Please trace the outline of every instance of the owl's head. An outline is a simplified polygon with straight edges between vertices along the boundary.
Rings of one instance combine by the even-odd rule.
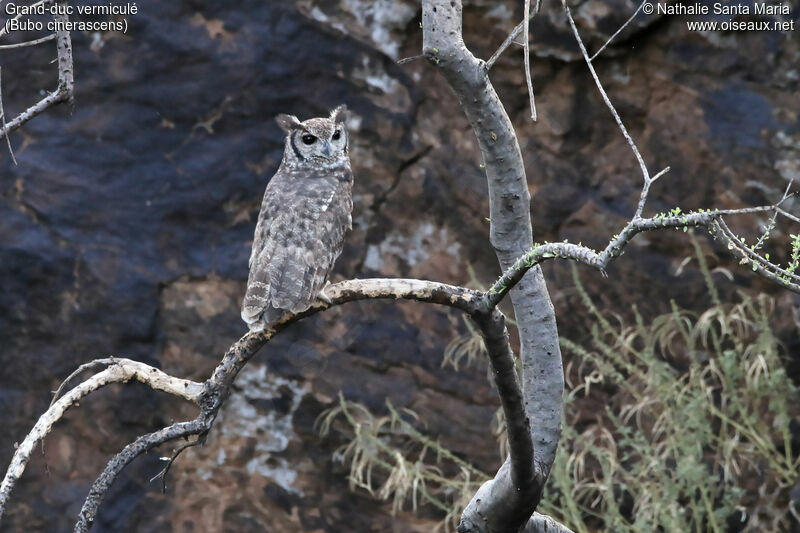
[[[298,165],[315,164],[313,165],[335,166],[348,161],[348,136],[344,124],[347,113],[346,105],[340,105],[332,111],[328,117],[322,117],[314,118],[301,122],[296,116],[283,114],[277,116],[276,120],[283,131],[287,134],[284,158],[288,163]]]

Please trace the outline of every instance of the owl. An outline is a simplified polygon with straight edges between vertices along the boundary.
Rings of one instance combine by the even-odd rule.
[[[251,331],[260,331],[269,326],[286,313],[305,311],[317,298],[329,301],[323,290],[335,261],[342,251],[345,233],[352,227],[352,189],[353,177],[349,160],[348,136],[344,123],[347,111],[345,106],[338,106],[328,117],[314,118],[301,122],[293,115],[279,115],[276,120],[286,134],[283,158],[280,167],[267,185],[256,226],[249,264],[249,277],[241,315]]]

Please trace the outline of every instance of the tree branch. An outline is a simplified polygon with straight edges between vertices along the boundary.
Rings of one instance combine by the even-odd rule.
[[[123,469],[137,457],[159,445],[172,440],[206,433],[213,421],[208,420],[204,411],[195,421],[177,423],[158,431],[141,436],[132,443],[128,445],[109,462],[102,473],[93,484],[84,502],[74,529],[75,533],[84,533],[88,532],[95,520],[99,507],[111,486]]]
[[[494,64],[510,45],[516,42],[516,39],[523,30],[526,25],[526,20],[530,20],[532,17],[527,17],[514,28],[495,52],[486,62],[484,67],[487,72],[492,68]],[[541,0],[536,0],[533,11],[533,15],[539,14],[541,4]],[[529,12],[529,5],[526,5],[526,12]]]
[[[500,46],[485,64],[484,68],[488,72],[499,58],[511,44],[515,42],[515,40],[523,30],[525,22],[524,20],[518,24],[506,38]]]
[[[30,7],[31,10],[41,5],[52,5],[53,0],[38,0],[37,2],[33,3]],[[7,34],[6,28],[10,27],[6,24],[3,24],[0,28],[0,38]],[[8,20],[13,21],[17,21],[23,16],[23,12],[19,12],[12,18]]]
[[[574,533],[570,529],[556,521],[551,517],[537,513],[534,514],[524,528],[519,533]]]
[[[643,7],[647,0],[643,0],[628,20],[619,27],[614,34],[610,36],[608,40],[588,59],[593,62],[603,51],[636,17]]]
[[[524,0],[524,7],[523,31],[524,49],[524,66],[525,76],[529,99],[529,103],[531,112],[531,120],[537,121],[537,114],[535,102],[535,96],[532,79],[530,60],[530,38],[529,34],[531,13],[530,15],[530,0]]]
[[[142,382],[155,389],[198,403],[203,388],[201,384],[170,376],[155,368],[145,364],[127,359],[114,359],[109,367],[81,383],[51,405],[49,409],[42,415],[20,445],[16,449],[0,487],[0,518],[5,510],[7,501],[17,481],[22,474],[31,457],[33,450],[51,430],[55,423],[63,417],[67,410],[89,394],[109,384],[129,382],[132,378]]]
[[[570,259],[603,271],[608,265],[622,254],[627,244],[639,233],[672,228],[705,227],[724,243],[737,259],[757,265],[753,270],[757,274],[794,292],[800,293],[800,276],[782,268],[762,257],[741,241],[729,228],[722,217],[729,215],[749,214],[759,212],[780,211],[777,205],[730,210],[705,211],[676,216],[662,216],[650,218],[639,218],[628,223],[621,233],[613,238],[602,252],[597,252],[588,247],[567,242],[536,245],[524,255],[494,283],[484,296],[486,308],[494,308],[524,275],[528,270],[545,261],[556,258]]]
[[[562,5],[570,26],[588,69],[605,104],[611,113],[620,130],[630,147],[637,161],[643,176],[644,183],[639,203],[634,218],[638,218],[641,214],[645,204],[645,200],[649,192],[649,188],[664,172],[655,177],[651,178],[644,160],[636,144],[633,140],[606,92],[595,70],[584,43],[581,37],[566,0],[561,0]]]
[[[2,69],[0,66],[0,128],[4,129],[6,128],[5,113],[3,105],[2,88]],[[10,137],[6,136],[6,141],[9,152],[12,162],[16,165],[17,163],[10,140]]]
[[[403,299],[443,305],[459,309],[469,314],[480,328],[495,372],[495,379],[509,423],[508,433],[510,441],[530,442],[528,424],[521,399],[522,395],[514,368],[514,360],[503,315],[497,310],[486,311],[479,291],[434,282],[404,279],[370,279],[348,281],[332,285],[326,291],[331,303],[319,301],[305,311],[296,314],[288,313],[272,328],[258,333],[249,333],[237,341],[227,352],[209,380],[202,384],[175,378],[147,365],[126,359],[100,359],[84,365],[68,377],[65,383],[81,372],[103,366],[107,367],[78,385],[52,404],[19,447],[8,470],[0,492],[0,517],[4,510],[9,496],[29,460],[32,451],[71,405],[95,390],[110,383],[118,383],[136,379],[152,387],[186,399],[200,406],[201,412],[194,420],[176,423],[157,431],[139,437],[112,458],[94,483],[83,505],[74,530],[78,532],[89,531],[108,490],[124,468],[137,457],[164,443],[181,438],[197,437],[190,445],[202,442],[209,431],[240,370],[275,334],[291,324],[333,306],[364,299]],[[162,482],[176,456],[186,448],[185,443],[174,452],[167,465],[156,477],[162,476]],[[517,465],[518,472],[533,468],[529,464]]]
[[[531,446],[510,447],[511,465],[507,462],[487,484],[479,490],[462,515],[460,531],[483,532],[516,531],[528,521],[540,499],[542,487],[554,460],[561,431],[563,372],[555,316],[541,271],[537,266],[520,280],[511,295],[520,334],[523,369],[523,400],[529,420]],[[520,148],[512,125],[488,77],[484,63],[472,55],[463,42],[462,29],[462,5],[460,0],[422,0],[423,52],[440,71],[454,91],[476,135],[483,158],[489,189],[491,229],[490,238],[503,272],[533,245],[530,215],[530,197]],[[530,468],[511,473],[525,462],[534,463],[534,476],[529,478]]]
[[[480,501],[493,501],[491,511],[507,518],[521,513],[519,501],[507,496],[510,491],[523,484],[527,476],[535,477],[532,461],[523,461],[533,454],[529,420],[525,415],[523,395],[518,384],[504,317],[495,307],[501,297],[537,263],[556,257],[568,258],[602,269],[622,253],[622,249],[638,232],[699,226],[715,229],[738,257],[766,264],[764,271],[772,265],[742,243],[722,220],[722,216],[774,211],[788,197],[786,193],[780,203],[770,206],[689,214],[682,216],[662,216],[632,221],[600,254],[586,247],[569,243],[551,243],[538,246],[526,254],[486,293],[436,282],[405,279],[380,279],[352,280],[330,286],[327,291],[331,303],[319,301],[305,311],[295,314],[288,313],[273,328],[257,333],[248,333],[229,349],[209,380],[202,384],[170,376],[152,366],[126,359],[111,358],[95,360],[82,366],[65,380],[65,384],[79,373],[100,366],[108,366],[59,398],[60,386],[52,404],[17,449],[0,488],[0,516],[35,447],[63,416],[67,409],[92,392],[111,383],[121,383],[136,379],[154,388],[188,400],[200,406],[202,411],[195,420],[177,423],[136,439],[113,458],[93,485],[84,503],[75,531],[88,531],[108,490],[123,469],[138,456],[171,440],[196,436],[189,446],[201,443],[210,429],[239,371],[269,339],[288,325],[333,306],[364,299],[405,299],[448,306],[467,312],[479,327],[489,355],[507,423],[510,448],[515,451],[494,478],[481,487],[462,516],[460,531],[494,531],[486,527],[491,523],[479,511]],[[523,532],[555,531],[566,533],[570,530],[546,516],[536,514],[520,523]],[[159,473],[163,480],[176,456],[188,446],[184,443],[173,455],[166,468]],[[780,276],[790,276],[794,282],[800,278],[791,272],[779,271]],[[790,284],[792,289],[800,293],[800,285]],[[778,275],[770,272],[771,279],[779,281]]]
[[[72,48],[70,32],[65,29],[69,19],[66,14],[60,13],[53,16],[58,29],[55,33],[58,68],[58,85],[55,91],[50,93],[35,104],[10,121],[5,121],[0,128],[0,140],[52,106],[62,102],[72,102],[74,93],[73,64]],[[38,44],[38,42],[32,42],[27,44]],[[58,4],[66,4],[64,1]]]
[[[17,43],[6,45],[0,45],[0,50],[6,50],[27,47],[33,46],[47,42],[56,38],[56,34],[54,33],[43,37],[29,41]]]

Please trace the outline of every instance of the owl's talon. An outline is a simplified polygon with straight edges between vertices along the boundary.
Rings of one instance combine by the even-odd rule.
[[[329,305],[333,303],[331,299],[327,294],[326,291],[331,284],[327,279],[324,285],[317,295],[317,299]]]
[[[332,305],[334,303],[333,302],[330,297],[326,294],[325,295],[325,291],[324,287],[319,293],[316,298],[328,305]]]

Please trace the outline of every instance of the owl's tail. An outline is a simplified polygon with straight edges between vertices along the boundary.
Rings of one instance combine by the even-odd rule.
[[[249,278],[246,292],[242,306],[241,317],[251,331],[255,332],[263,330],[265,326],[265,312],[270,306],[270,298],[269,300],[270,287],[268,278],[265,271],[258,272],[251,270]]]
[[[287,311],[274,307],[269,296],[271,287],[267,284],[257,279],[251,279],[248,284],[242,307],[241,316],[242,320],[247,324],[251,332],[260,332],[281,318]]]
[[[266,308],[262,306],[252,306],[244,305],[241,312],[241,318],[248,326],[250,332],[256,333],[262,331],[276,322],[284,316],[286,312],[285,310],[277,309],[268,304]]]

